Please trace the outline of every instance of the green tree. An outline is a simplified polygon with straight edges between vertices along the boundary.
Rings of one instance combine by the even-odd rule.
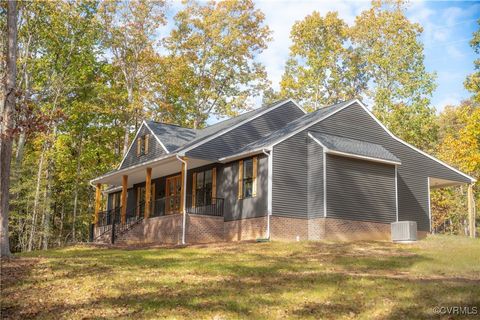
[[[456,106],[447,106],[438,117],[440,139],[437,145],[436,154],[439,158],[451,164],[474,177],[480,177],[480,108],[479,104],[471,100],[467,100]],[[432,193],[432,214],[433,226],[439,230],[454,233],[464,233],[466,222],[468,217],[466,205],[466,189],[461,187],[436,190]],[[480,198],[477,192],[477,204]]]
[[[103,45],[106,50],[105,55],[111,55],[111,62],[116,72],[112,78],[114,85],[124,89],[124,95],[118,99],[117,107],[121,113],[124,131],[123,155],[127,151],[129,144],[129,137],[133,124],[137,129],[144,116],[145,104],[153,93],[151,89],[156,73],[159,69],[155,66],[160,60],[155,48],[157,44],[156,37],[160,27],[166,23],[165,16],[165,1],[131,0],[133,1],[106,1],[101,3],[99,10],[99,16],[103,29]]]
[[[158,91],[163,92],[166,103],[173,112],[181,117],[175,121],[197,128],[203,126],[210,116],[230,116],[245,108],[248,98],[259,94],[266,86],[266,74],[263,66],[255,61],[255,57],[266,48],[270,33],[269,29],[263,23],[265,18],[263,13],[255,7],[252,0],[229,0],[202,4],[189,0],[184,8],[175,17],[175,27],[165,41],[167,52],[168,69],[165,78],[174,79],[168,81],[168,86]]]
[[[282,78],[280,96],[294,98],[308,110],[316,109],[358,96],[366,88],[367,82],[364,66],[360,60],[359,52],[349,44],[350,34],[348,25],[340,18],[336,12],[329,12],[323,17],[316,11],[303,20],[295,23],[292,28],[290,37],[293,43],[290,49],[290,56],[286,64],[285,72]]]
[[[464,84],[466,89],[473,93],[473,98],[478,104],[480,101],[480,58],[477,58],[474,63],[475,72],[468,76]],[[473,37],[470,43],[476,54],[480,54],[480,29],[473,33]],[[480,25],[480,18],[477,23]]]
[[[409,142],[424,149],[431,149],[436,134],[434,109],[430,105],[430,98],[435,86],[435,75],[426,71],[424,61],[423,46],[419,40],[422,28],[419,24],[410,22],[405,14],[406,6],[402,0],[392,1],[386,1],[374,0],[370,9],[363,12],[356,18],[352,31],[352,39],[360,52],[360,56],[366,65],[370,85],[366,93],[367,97],[374,102],[373,113],[397,135]]]

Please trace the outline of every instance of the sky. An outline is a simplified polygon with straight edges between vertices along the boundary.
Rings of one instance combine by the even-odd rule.
[[[427,71],[437,73],[437,87],[432,98],[432,105],[440,112],[447,104],[456,104],[471,95],[462,86],[467,75],[473,72],[473,62],[477,57],[469,44],[473,32],[478,29],[477,21],[480,17],[480,1],[411,1],[407,11],[407,16],[411,21],[420,23],[423,27],[424,31],[420,39],[424,43],[425,63]],[[258,60],[264,64],[273,87],[277,90],[287,60],[291,43],[289,36],[292,25],[297,21],[301,20],[315,10],[324,15],[329,11],[337,11],[341,17],[349,24],[353,24],[355,17],[370,6],[370,1],[320,0],[301,1],[285,0],[256,0],[257,7],[263,11],[266,17],[266,23],[273,32],[272,39],[267,49],[258,56]]]

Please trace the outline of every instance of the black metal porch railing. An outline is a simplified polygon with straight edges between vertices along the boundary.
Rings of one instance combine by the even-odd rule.
[[[136,224],[143,220],[145,212],[145,203],[141,201],[138,205],[126,211],[126,220],[124,225],[121,220],[121,207],[116,208],[105,211],[99,212],[98,219],[96,227],[100,227],[99,234],[93,238],[93,228],[91,231],[92,235],[90,240],[96,240],[109,233],[112,244],[118,236],[130,229]],[[186,195],[186,213],[193,214],[222,217],[224,208],[224,198],[195,199],[194,202],[192,195]],[[179,194],[175,196],[165,197],[157,199],[151,203],[151,211],[149,217],[157,217],[172,214],[181,213],[181,198]]]
[[[111,243],[113,244],[117,238],[119,236],[130,229],[135,225],[139,223],[143,220],[145,206],[144,202],[140,202],[137,206],[129,210],[127,210],[126,215],[125,223],[122,223],[121,216],[121,211],[117,212],[113,216],[111,234]]]
[[[98,218],[96,227],[99,227],[99,234],[95,237],[93,237],[93,229],[92,232],[92,240],[96,240],[108,233],[111,233],[112,227],[112,222],[115,216],[119,216],[121,211],[121,207],[117,207],[119,208],[114,208],[109,210],[103,211],[98,213]]]
[[[223,198],[215,198],[201,199],[199,198],[193,199],[192,195],[187,195],[186,199],[186,203],[187,213],[202,215],[215,216],[223,216],[224,200]]]

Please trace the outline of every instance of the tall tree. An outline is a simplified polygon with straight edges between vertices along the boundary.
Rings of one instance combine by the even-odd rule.
[[[459,106],[447,106],[438,117],[440,135],[440,139],[437,145],[436,155],[441,159],[451,164],[474,177],[480,176],[480,104],[472,100],[461,101]],[[437,229],[455,233],[463,233],[468,223],[466,205],[466,188],[449,188],[432,192],[432,217],[434,225]],[[477,194],[477,200],[480,201],[480,195]]]
[[[166,23],[165,16],[165,1],[134,0],[130,1],[108,1],[102,2],[99,12],[99,16],[105,29],[103,40],[103,44],[107,50],[106,54],[112,54],[112,63],[118,72],[113,79],[116,85],[124,88],[126,96],[123,105],[118,106],[122,113],[124,130],[124,136],[123,153],[125,154],[129,145],[129,135],[133,124],[136,128],[144,115],[144,104],[147,98],[151,81],[157,69],[154,65],[159,62],[155,47],[156,43],[155,39],[160,27]]]
[[[477,58],[474,62],[474,66],[475,72],[468,76],[464,84],[466,89],[473,93],[473,98],[476,102],[480,103],[480,58]],[[480,54],[480,29],[473,33],[473,37],[470,43],[476,54]],[[480,25],[480,18],[477,23]]]
[[[349,44],[350,37],[348,25],[340,18],[336,12],[329,12],[323,17],[316,11],[303,20],[295,23],[292,28],[290,37],[293,43],[290,49],[290,54],[281,83],[281,96],[293,97],[308,110],[316,109],[358,96],[366,88],[367,80],[365,75],[364,64],[360,61],[359,52]]]
[[[1,120],[0,135],[0,221],[0,256],[10,256],[9,231],[8,225],[9,223],[9,204],[10,182],[10,167],[12,155],[12,145],[14,130],[14,119],[16,96],[16,74],[17,44],[17,2],[12,0],[7,2],[7,38],[8,43],[6,53],[6,70],[3,99],[0,111]]]
[[[406,6],[404,0],[396,0],[386,1],[374,0],[370,9],[362,12],[356,19],[352,35],[352,40],[360,51],[360,55],[366,65],[371,86],[366,92],[367,96],[374,102],[373,113],[395,133],[407,141],[423,148],[430,149],[435,138],[435,117],[434,110],[430,105],[430,98],[435,86],[435,75],[425,71],[423,47],[419,39],[422,29],[419,24],[410,22],[405,14]]]
[[[230,0],[215,2],[200,3],[188,0],[184,9],[175,16],[175,27],[164,42],[168,53],[165,78],[171,78],[164,90],[166,102],[170,109],[180,117],[175,121],[198,128],[204,125],[210,116],[230,116],[245,108],[248,98],[259,94],[266,86],[266,74],[263,66],[255,61],[256,56],[266,48],[270,33],[268,27],[264,25],[265,15],[256,8],[252,0]]]

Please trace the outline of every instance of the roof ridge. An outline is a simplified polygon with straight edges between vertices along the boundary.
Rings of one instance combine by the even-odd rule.
[[[156,124],[158,124],[172,126],[184,129],[195,130],[197,130],[192,128],[182,126],[180,125],[169,123],[164,122],[160,121],[151,120],[148,120],[146,121],[153,122]]]
[[[227,119],[222,120],[213,124],[200,129],[200,130],[204,130],[205,129],[210,128],[219,124],[221,124],[226,121],[232,120],[241,116],[247,115],[249,113],[255,112],[260,110],[263,109],[268,109],[268,108],[285,101],[290,100],[288,99],[280,99],[276,101],[259,107],[237,115],[233,117],[231,117]]]

